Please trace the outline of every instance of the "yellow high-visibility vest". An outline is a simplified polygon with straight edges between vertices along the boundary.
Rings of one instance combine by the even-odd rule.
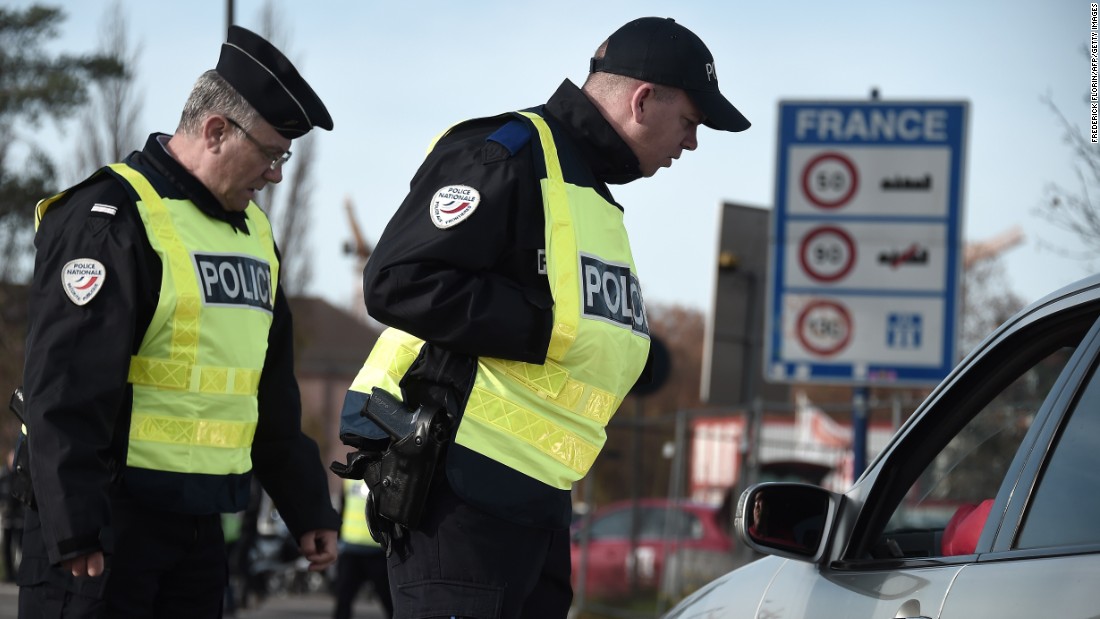
[[[369,491],[366,481],[346,479],[343,481],[344,497],[344,503],[340,539],[347,543],[363,546],[381,546],[371,537],[366,518],[366,508]]]
[[[519,113],[536,129],[547,172],[540,185],[543,198],[548,277],[554,302],[554,324],[547,357],[543,365],[485,357],[479,358],[476,379],[454,441],[557,489],[568,489],[587,473],[606,440],[606,425],[644,368],[650,345],[648,323],[621,210],[600,196],[593,188],[566,183],[551,129],[537,113]],[[384,330],[350,389],[368,394],[375,385],[400,395],[399,381],[415,359],[424,341],[393,328]]]
[[[246,473],[251,470],[251,447],[258,417],[257,388],[266,355],[279,269],[268,217],[253,203],[246,210],[249,234],[238,234],[231,226],[212,221],[190,202],[161,197],[143,175],[124,163],[109,165],[109,172],[131,186],[139,197],[136,204],[150,243],[163,265],[158,305],[136,356],[132,356],[128,376],[134,392],[126,466],[161,471],[218,475]],[[64,194],[41,201],[36,208],[36,229],[49,206]]]

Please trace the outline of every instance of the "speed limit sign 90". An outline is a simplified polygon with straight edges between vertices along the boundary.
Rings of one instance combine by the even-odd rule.
[[[851,236],[842,228],[835,226],[821,226],[812,230],[802,238],[799,249],[799,259],[801,267],[810,278],[822,282],[833,282],[842,278],[850,272],[856,261],[856,246]]]

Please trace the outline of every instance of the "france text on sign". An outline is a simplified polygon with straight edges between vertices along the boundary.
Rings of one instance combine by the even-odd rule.
[[[868,102],[781,102],[771,271],[768,289],[768,327],[765,360],[769,380],[854,383],[937,383],[954,366],[957,299],[959,283],[964,149],[968,110],[966,102]]]

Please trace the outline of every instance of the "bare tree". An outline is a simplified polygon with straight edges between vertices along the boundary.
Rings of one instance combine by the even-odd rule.
[[[592,497],[596,504],[627,498],[630,492],[637,492],[639,496],[665,496],[668,492],[671,471],[666,460],[661,457],[664,445],[675,440],[675,430],[672,414],[677,411],[695,409],[701,406],[698,386],[701,378],[705,327],[704,316],[699,310],[683,306],[653,303],[646,308],[652,336],[660,341],[667,354],[663,370],[654,368],[664,381],[659,385],[646,388],[645,395],[633,394],[627,396],[607,428],[607,440],[604,451],[594,467],[587,483],[594,483]]]
[[[298,295],[303,292],[312,275],[312,265],[308,242],[311,219],[313,188],[313,173],[316,156],[316,148],[312,133],[294,141],[292,148],[294,155],[283,171],[284,179],[280,185],[267,187],[259,203],[271,219],[281,256],[280,271],[280,281],[288,295]],[[261,8],[259,33],[290,57],[285,35],[273,3],[269,0]]]
[[[1023,307],[1026,303],[1009,287],[1000,256],[992,256],[991,259],[975,261],[967,266],[964,272],[962,317],[959,338],[959,352],[964,355],[970,351],[997,327]]]
[[[140,44],[131,47],[125,15],[120,0],[116,0],[104,15],[100,28],[100,42],[97,52],[102,56],[115,59],[128,70],[119,75],[107,77],[94,81],[90,104],[80,116],[87,130],[83,133],[84,139],[78,147],[73,182],[80,180],[104,164],[121,160],[132,151],[140,147],[142,138],[137,126],[142,107],[140,98],[135,89],[135,75],[132,68],[137,66],[140,53]]]
[[[1035,211],[1037,215],[1063,230],[1070,232],[1083,246],[1078,250],[1069,249],[1062,244],[1039,241],[1041,246],[1063,256],[1084,261],[1087,270],[1094,271],[1100,244],[1100,203],[1096,202],[1100,187],[1100,149],[1092,140],[1091,132],[1079,127],[1069,120],[1048,94],[1042,97],[1043,102],[1053,111],[1063,129],[1065,142],[1069,145],[1079,186],[1076,191],[1053,182],[1047,186],[1044,197]]]

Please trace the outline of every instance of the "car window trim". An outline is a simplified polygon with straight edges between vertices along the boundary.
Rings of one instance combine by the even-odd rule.
[[[880,528],[896,507],[896,500],[884,501],[882,496],[900,483],[897,479],[912,477],[914,465],[909,464],[916,449],[923,451],[933,449],[925,446],[931,437],[941,437],[934,442],[936,453],[944,447],[944,434],[953,436],[1005,386],[989,387],[988,380],[976,377],[970,368],[991,363],[999,373],[1018,375],[1010,363],[996,367],[999,362],[993,355],[1009,342],[1026,341],[1035,337],[1034,330],[1038,329],[1045,333],[1054,333],[1061,329],[1068,332],[1083,313],[1094,317],[1092,322],[1036,413],[1036,417],[1006,473],[1005,482],[999,490],[991,513],[1000,514],[1002,521],[1008,516],[1007,505],[1012,492],[1004,486],[1017,487],[1024,463],[1020,458],[1022,452],[1034,450],[1053,411],[1065,412],[1057,407],[1071,383],[1080,389],[1082,359],[1090,360],[1086,355],[1100,345],[1097,336],[1100,321],[1097,317],[1096,300],[1083,303],[1083,308],[1073,308],[1057,320],[1059,324],[1038,326],[1039,322],[1050,321],[1050,316],[1043,316],[1043,321],[1022,319],[1017,328],[985,341],[980,354],[969,355],[948,380],[950,384],[936,390],[903,427],[875,461],[874,466],[881,469],[861,504],[847,540],[832,540],[844,545],[833,564],[839,569],[868,568],[878,569],[883,565],[927,565],[930,558],[866,558],[876,538],[868,532]],[[930,409],[945,408],[952,409],[964,408],[974,412],[964,421],[954,420],[955,429],[948,432],[938,425],[926,430],[929,424],[917,424],[917,418],[926,418]],[[979,541],[979,548],[987,548],[987,535],[991,535],[988,528]],[[908,457],[900,458],[897,452],[909,446]],[[919,468],[927,467],[927,458],[915,458],[922,463]],[[865,511],[868,505],[873,505],[871,512]]]
[[[1006,553],[1031,556],[1038,555],[1065,554],[1066,548],[1016,550],[1012,547],[1023,523],[1024,515],[1036,490],[1040,476],[1051,456],[1058,437],[1094,373],[1100,371],[1100,319],[1097,319],[1071,358],[1055,387],[1059,392],[1041,419],[1037,417],[1027,438],[1032,440],[1026,453],[1021,449],[1016,456],[1021,462],[1014,460],[1009,470],[1019,470],[1011,489],[1007,491],[1007,503],[996,528],[985,530],[978,543],[980,548],[989,547],[989,552],[978,560],[992,560],[1003,559]]]

